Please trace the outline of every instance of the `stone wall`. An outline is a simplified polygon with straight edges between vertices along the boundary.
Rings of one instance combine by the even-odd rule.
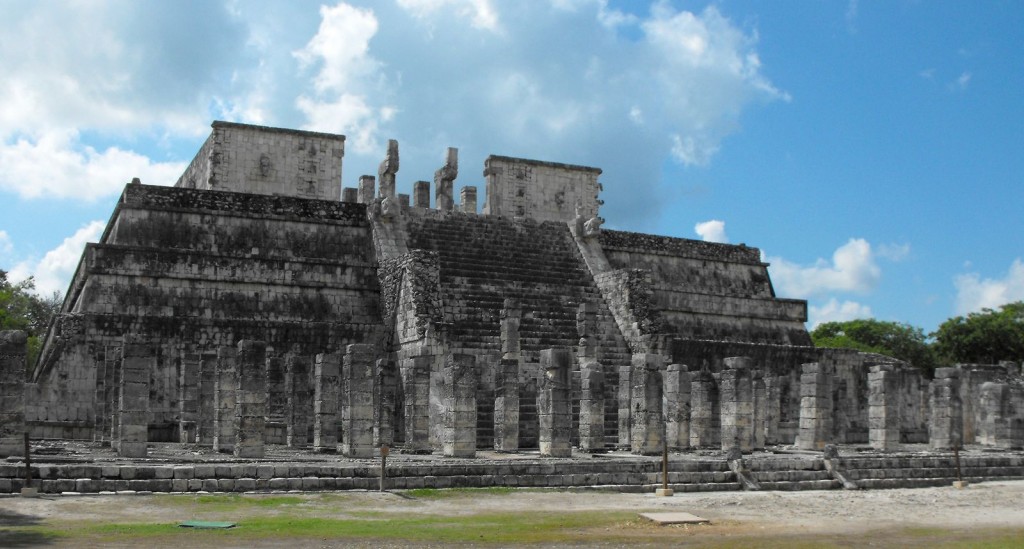
[[[217,121],[212,124],[213,131],[185,172],[176,183],[175,187],[250,193],[266,195],[280,195],[336,201],[340,200],[345,137],[341,135],[255,126],[228,122]]]
[[[491,155],[485,160],[486,198],[483,214],[510,217],[526,217],[540,221],[572,221],[580,214],[585,220],[597,216],[600,203],[598,197],[601,187],[597,180],[602,171],[596,168]]]

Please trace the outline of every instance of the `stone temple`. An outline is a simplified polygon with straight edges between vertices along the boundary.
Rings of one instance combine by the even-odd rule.
[[[949,478],[949,450],[975,444],[1006,450],[988,457],[964,458],[977,477],[1024,476],[1024,457],[1010,450],[1024,443],[1024,391],[1018,364],[966,365],[938,370],[934,380],[890,357],[847,350],[814,348],[806,328],[807,302],[777,297],[758,248],[602,229],[600,168],[497,156],[485,159],[483,196],[474,185],[454,190],[459,171],[457,149],[449,149],[431,181],[415,181],[412,195],[396,194],[400,147],[390,140],[376,176],[360,176],[357,188],[341,188],[345,136],[214,121],[210,136],[174,187],[127,184],[98,243],[87,245],[35,370],[24,382],[24,335],[0,333],[0,455],[23,455],[22,430],[34,440],[79,440],[126,458],[146,459],[158,447],[182,445],[216,456],[270,461],[280,447],[299,455],[339,454],[355,460],[377,456],[384,445],[397,454],[474,458],[480,452],[559,458],[607,453],[634,455],[729,455],[729,465],[697,467],[694,483],[755,481],[741,465],[742,456],[776,447],[816,454],[802,466],[819,488],[854,482],[858,461],[845,458],[849,479],[840,474],[833,445],[891,452],[918,445]],[[540,464],[549,485],[648,483],[653,460],[627,461],[618,465]],[[216,476],[241,490],[282,475],[237,471],[203,477],[197,469],[154,490],[198,489],[191,481]],[[501,483],[494,478],[533,475],[498,464],[467,484]],[[19,472],[0,470],[0,492],[17,488]],[[350,487],[320,467],[325,487]],[[52,470],[54,484],[83,472]],[[104,474],[95,473],[85,488],[103,489]],[[440,473],[409,473],[408,486],[425,485],[421,475]]]

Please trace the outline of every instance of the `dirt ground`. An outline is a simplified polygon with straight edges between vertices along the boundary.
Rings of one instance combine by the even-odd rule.
[[[845,535],[867,535],[879,545],[892,546],[896,538],[887,537],[886,533],[915,528],[947,531],[1024,530],[1024,480],[980,483],[961,489],[951,487],[861,491],[734,492],[678,494],[672,497],[657,497],[652,494],[626,494],[591,491],[516,491],[500,494],[463,492],[446,497],[417,497],[408,493],[340,492],[327,495],[286,494],[309,499],[310,506],[303,505],[302,516],[344,518],[349,512],[354,517],[374,513],[385,517],[425,515],[456,516],[492,513],[551,511],[685,511],[711,520],[711,525],[682,527],[655,526],[639,519],[630,523],[642,545],[657,540],[682,543],[716,540],[717,545],[756,536],[815,540],[840,539]],[[3,527],[76,522],[97,523],[170,523],[197,518],[217,520],[216,514],[195,515],[193,507],[172,500],[191,496],[145,495],[100,496],[45,496],[34,499],[15,497],[0,498],[0,533]],[[226,511],[226,518],[237,520],[297,511],[271,507],[243,506]],[[269,542],[275,547],[295,544]],[[392,541],[381,545],[396,546]]]

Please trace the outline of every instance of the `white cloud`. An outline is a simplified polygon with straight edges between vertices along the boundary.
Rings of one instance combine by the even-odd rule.
[[[5,254],[10,253],[13,249],[13,244],[7,232],[3,230],[0,230],[0,253]]]
[[[296,99],[296,106],[306,117],[305,129],[342,133],[354,138],[349,145],[356,153],[367,154],[375,153],[380,148],[378,132],[382,121],[392,120],[397,108],[390,105],[374,106],[371,98],[379,98],[382,64],[369,53],[370,41],[378,31],[378,22],[372,10],[357,8],[344,3],[332,7],[321,6],[320,12],[322,20],[316,35],[301,49],[293,53],[303,66],[319,64],[319,69],[313,79],[314,97],[302,95]]]
[[[81,257],[86,242],[96,242],[102,234],[106,223],[101,220],[95,220],[85,225],[69,237],[65,238],[61,244],[49,251],[37,262],[32,260],[20,262],[11,269],[9,276],[12,281],[21,281],[31,276],[35,276],[35,287],[38,294],[46,296],[58,291],[65,292],[68,286]]]
[[[419,19],[428,19],[443,10],[452,10],[457,16],[469,19],[474,28],[492,31],[499,31],[499,17],[497,11],[489,0],[398,0],[398,5]]]
[[[949,84],[949,89],[953,91],[965,91],[968,87],[970,83],[972,76],[970,72],[964,71],[956,80]]]
[[[827,302],[822,305],[809,305],[808,310],[809,323],[812,330],[819,325],[826,322],[839,322],[860,319],[871,318],[873,315],[870,307],[853,301],[846,301],[840,302],[835,298],[830,298]]]
[[[802,266],[788,261],[779,257],[769,258],[772,279],[781,297],[805,298],[837,291],[844,292],[866,293],[875,288],[881,277],[881,270],[876,263],[870,244],[864,239],[852,239],[834,251],[831,262],[821,259],[809,266]]]
[[[911,248],[909,244],[903,243],[905,244],[883,244],[878,247],[877,256],[893,262],[898,262],[907,258],[911,252]]]
[[[724,243],[730,242],[725,231],[725,222],[720,220],[710,220],[702,222],[696,224],[694,228],[695,232],[705,241],[709,242]]]
[[[986,278],[982,279],[978,273],[968,273],[954,277],[954,283],[957,289],[956,304],[957,314],[965,314],[978,311],[984,308],[995,308],[1014,301],[1024,300],[1024,262],[1018,258],[1013,261],[1004,277],[1000,278]]]
[[[80,143],[77,131],[50,131],[33,140],[23,137],[13,143],[0,145],[0,190],[13,192],[25,198],[74,198],[92,200],[117,193],[134,177],[138,177],[146,184],[171,185],[187,166],[182,162],[157,163],[142,155],[112,147],[100,151]]]

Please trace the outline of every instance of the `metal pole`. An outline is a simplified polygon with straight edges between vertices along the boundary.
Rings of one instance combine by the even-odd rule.
[[[959,445],[954,445],[953,447],[955,463],[957,472],[958,481],[962,483],[963,479],[962,477],[960,461],[959,454]]]
[[[386,468],[386,461],[389,451],[389,447],[386,445],[382,445],[380,449],[381,460],[380,471],[380,482],[379,491],[384,492],[385,490]]]
[[[30,440],[29,433],[25,430],[24,435],[25,468],[25,487],[27,488],[31,487],[32,476],[31,471],[30,444]]]
[[[667,441],[663,444],[662,469],[662,477],[663,475],[662,489],[667,491],[668,487],[668,456]]]

